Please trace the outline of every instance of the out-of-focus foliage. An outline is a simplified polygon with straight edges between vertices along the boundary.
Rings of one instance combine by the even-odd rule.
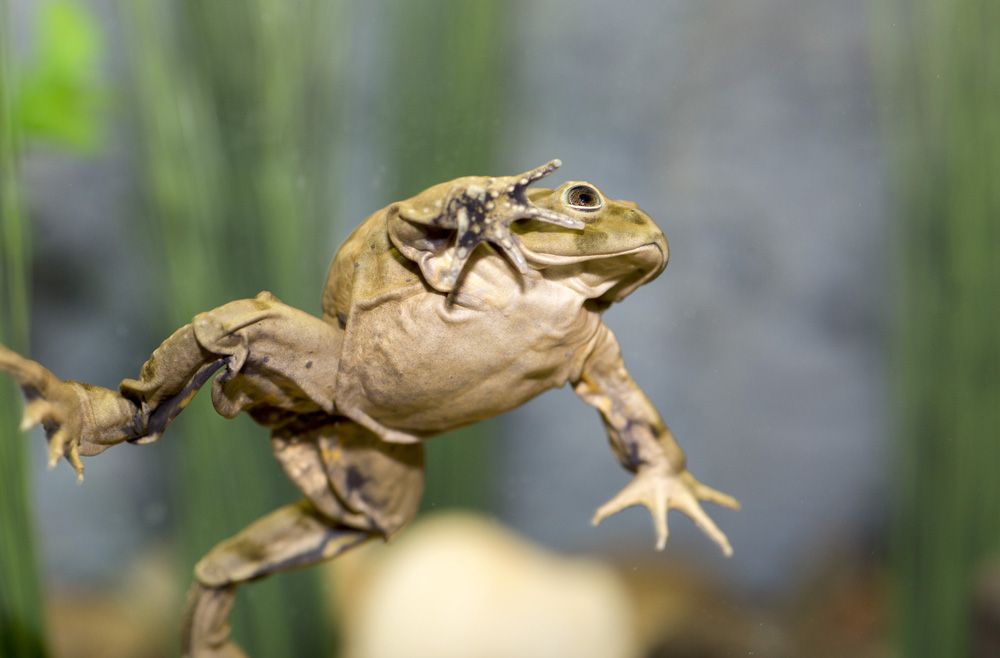
[[[8,377],[0,378],[0,470],[3,492],[0,496],[0,613],[0,655],[18,658],[44,655],[44,634],[34,526],[28,496],[28,481],[24,440],[13,421],[19,415],[18,392]],[[0,341],[25,349],[27,329],[27,243],[18,182],[16,140],[10,105],[3,100],[11,96],[1,92],[9,79],[8,37],[0,30]],[[0,27],[6,26],[6,4],[0,0]]]
[[[21,194],[18,163],[25,143],[39,139],[69,150],[93,151],[99,144],[99,98],[96,69],[100,51],[100,35],[91,18],[78,2],[56,2],[45,4],[39,13],[39,32],[32,66],[19,69],[13,58],[8,2],[0,0],[0,341],[26,352],[28,347],[28,279],[30,246],[28,220]],[[3,483],[0,510],[0,655],[12,658],[45,656],[44,628],[35,531],[28,494],[29,489],[24,438],[11,421],[20,413],[15,387],[5,377],[0,387],[0,457],[0,479]]]
[[[385,105],[386,142],[382,145],[383,161],[392,163],[392,198],[406,198],[435,183],[460,176],[514,173],[499,171],[497,158],[504,108],[506,67],[510,50],[509,7],[498,1],[433,0],[421,3],[391,2],[392,14],[386,18],[393,38],[386,40],[386,57],[390,64],[383,98],[393,100]],[[492,494],[490,472],[494,445],[487,440],[492,433],[489,424],[481,424],[434,440],[427,447],[427,482],[424,500],[427,507],[460,506],[478,508],[488,507]]]
[[[167,5],[151,0],[121,0],[132,69],[142,168],[158,254],[164,259],[164,335],[201,312],[267,288],[287,302],[308,309],[318,308],[328,254],[323,251],[329,211],[324,205],[331,176],[330,155],[334,145],[322,128],[331,120],[340,3],[315,0],[284,3],[208,3],[194,0]],[[216,544],[274,508],[300,498],[271,457],[266,431],[245,418],[226,423],[215,414],[205,394],[187,410],[169,434],[176,447],[176,501],[177,535],[186,577],[196,560]],[[324,623],[314,576],[283,574],[242,590],[234,615],[236,640],[253,655],[325,655],[331,631]]]
[[[973,591],[981,562],[1000,553],[1000,340],[1000,32],[1000,5],[993,0],[921,0],[916,2],[884,1],[879,40],[885,95],[885,123],[893,140],[898,196],[895,242],[899,250],[897,353],[899,482],[894,555],[900,642],[899,654],[910,658],[972,655]]]
[[[104,96],[96,83],[97,65],[101,55],[101,38],[96,24],[79,1],[59,1],[44,4],[39,14],[38,35],[31,65],[16,74],[17,79],[16,94],[13,102],[14,119],[25,137],[52,142],[61,147],[87,152],[95,150],[100,141],[98,114],[102,107]]]

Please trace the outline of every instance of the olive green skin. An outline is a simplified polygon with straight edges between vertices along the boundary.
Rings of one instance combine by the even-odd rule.
[[[328,281],[324,309],[327,318],[345,330],[337,386],[338,407],[351,417],[358,411],[387,429],[383,438],[406,442],[507,412],[547,390],[576,381],[602,327],[601,311],[662,272],[667,260],[667,242],[661,230],[633,203],[604,199],[597,210],[579,210],[566,203],[566,190],[587,184],[573,181],[553,190],[535,189],[530,192],[531,203],[581,219],[585,227],[578,231],[529,219],[512,226],[531,269],[523,276],[494,249],[482,246],[469,260],[458,288],[445,296],[422,280],[420,270],[392,244],[390,223],[400,221],[398,203],[370,216],[336,254]],[[431,204],[426,197],[413,203]]]

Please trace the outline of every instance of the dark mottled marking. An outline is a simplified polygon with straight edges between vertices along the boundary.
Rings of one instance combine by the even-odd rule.
[[[631,471],[635,472],[642,463],[639,453],[639,444],[630,436],[635,432],[636,428],[649,426],[644,423],[638,422],[631,419],[626,419],[625,425],[620,430],[628,454],[626,455],[627,463],[623,465]]]
[[[269,362],[270,358],[269,356],[264,356],[261,360],[261,364],[264,365],[265,365]]]
[[[640,214],[633,210],[629,210],[625,216],[625,220],[635,225],[643,225],[647,222],[640,216]]]
[[[574,234],[573,236],[578,253],[589,254],[595,253],[610,240],[607,233],[596,229],[589,225],[584,231]]]
[[[246,537],[237,537],[229,546],[230,552],[236,553],[242,558],[247,561],[260,562],[268,559],[268,547],[262,544],[254,538]]]
[[[630,470],[635,471],[641,464],[638,445],[636,442],[631,442],[628,447],[629,453],[629,462],[628,466]]]
[[[371,535],[364,530],[358,531],[346,526],[332,526],[329,533],[318,546],[313,549],[291,556],[285,560],[268,565],[261,565],[264,567],[258,575],[254,576],[254,579],[300,566],[308,566],[340,554],[368,539]],[[356,535],[357,539],[353,542],[345,544],[335,553],[331,555],[324,555],[326,548],[333,540],[346,534]]]
[[[361,488],[370,480],[359,470],[353,466],[348,466],[346,470],[346,483],[349,490],[356,490]]]
[[[309,360],[305,365],[306,370],[307,369],[311,369],[313,365],[313,361]]]
[[[462,236],[459,241],[459,246],[469,248],[470,250],[476,246],[479,242],[479,238],[471,230]]]

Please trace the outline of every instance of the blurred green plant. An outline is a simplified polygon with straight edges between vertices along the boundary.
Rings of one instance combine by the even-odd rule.
[[[1000,52],[1000,4],[992,0],[882,0],[874,21],[885,125],[892,140],[898,215],[893,236],[899,269],[895,360],[898,427],[898,485],[893,552],[899,655],[911,658],[974,655],[972,592],[980,563],[1000,553],[1000,322]]]
[[[39,15],[39,27],[32,65],[16,74],[16,95],[13,102],[13,118],[25,138],[51,143],[61,148],[89,152],[94,151],[101,142],[99,114],[104,105],[104,94],[96,82],[101,50],[101,37],[95,22],[81,3],[74,1],[45,2]]]
[[[388,18],[389,38],[384,39],[384,51],[389,63],[382,97],[386,141],[382,146],[382,156],[394,178],[390,198],[404,199],[433,184],[459,176],[502,173],[498,157],[505,106],[512,38],[509,7],[497,0],[429,0],[425,2],[392,2]],[[483,423],[435,439],[427,445],[427,482],[424,497],[424,508],[461,507],[488,509],[494,501],[495,492],[490,469],[495,465],[492,423]]]
[[[133,76],[137,127],[157,249],[164,257],[166,330],[188,322],[197,313],[268,288],[289,304],[318,310],[328,253],[327,191],[330,185],[334,140],[325,126],[332,120],[342,37],[341,3],[326,1],[223,3],[183,0],[169,5],[151,0],[120,0]],[[243,418],[224,423],[214,412],[203,394],[179,420],[175,478],[179,542],[186,576],[197,559],[217,543],[274,508],[299,497],[271,457],[266,431]],[[320,598],[316,572],[279,576],[243,589],[234,614],[236,640],[254,656],[327,655],[332,635]]]
[[[13,60],[9,1],[0,0],[0,340],[25,353],[28,348],[28,274],[30,267],[29,227],[20,188],[19,161],[26,141],[42,141],[64,150],[93,151],[100,145],[99,114],[101,93],[96,69],[100,54],[100,34],[89,14],[76,2],[50,2],[43,5],[38,15],[39,29],[31,67],[18,71]],[[12,658],[46,656],[42,595],[39,581],[37,545],[29,495],[29,482],[24,440],[13,421],[20,413],[17,390],[5,377],[0,386],[0,477],[4,492],[0,499],[0,623],[0,655]]]
[[[0,583],[0,655],[19,658],[44,655],[44,630],[35,531],[28,494],[28,477],[24,441],[14,420],[20,416],[19,391],[7,378],[0,382],[0,469],[4,492],[0,499]],[[28,248],[18,180],[18,146],[8,84],[11,78],[7,12],[6,2],[0,0],[0,102],[0,342],[8,343],[22,350],[26,347],[27,327],[27,290]]]

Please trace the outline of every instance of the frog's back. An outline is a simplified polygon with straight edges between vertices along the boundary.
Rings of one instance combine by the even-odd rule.
[[[322,306],[325,319],[344,328],[352,308],[356,303],[372,302],[408,290],[421,290],[425,288],[417,266],[400,254],[390,241],[387,228],[387,209],[383,209],[368,217],[346,240],[337,252],[331,265],[324,290]]]

